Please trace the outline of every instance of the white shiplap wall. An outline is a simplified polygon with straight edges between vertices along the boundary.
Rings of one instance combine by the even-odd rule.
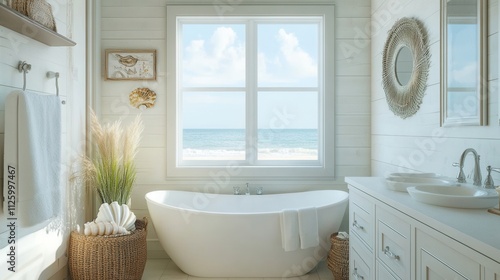
[[[462,152],[469,147],[476,149],[481,156],[482,178],[486,177],[486,165],[500,166],[500,128],[497,121],[498,109],[498,0],[481,0],[488,2],[488,65],[489,111],[488,126],[463,127],[440,127],[440,1],[434,0],[397,0],[372,0],[372,26],[378,26],[372,29],[372,63],[371,67],[372,75],[371,94],[372,126],[372,146],[371,163],[373,175],[383,176],[396,171],[413,171],[434,172],[454,177],[458,174],[457,168],[452,167],[452,163],[458,161]],[[426,93],[419,111],[413,116],[404,120],[394,115],[388,108],[382,84],[382,53],[388,30],[392,27],[395,21],[402,17],[416,17],[423,21],[428,31],[431,54],[431,64]],[[473,160],[468,158],[466,164],[466,174],[471,170]],[[500,183],[500,176],[493,174],[495,179]]]
[[[65,252],[70,231],[75,223],[83,223],[84,209],[84,200],[82,196],[83,189],[69,184],[70,167],[75,159],[85,151],[85,49],[85,13],[86,1],[78,0],[62,1],[48,0],[52,7],[59,33],[70,38],[78,44],[73,47],[51,47],[0,26],[0,85],[0,155],[3,159],[3,147],[5,114],[4,102],[5,98],[10,92],[22,88],[23,82],[23,75],[16,69],[20,60],[25,61],[33,66],[27,76],[27,90],[43,94],[55,95],[55,80],[46,78],[46,71],[60,72],[59,86],[61,98],[67,103],[63,105],[62,120],[62,152],[63,162],[61,166],[62,176],[61,187],[64,191],[63,207],[68,211],[60,214],[62,223],[54,223],[45,229],[31,233],[38,226],[28,229],[18,227],[16,236],[17,254],[16,273],[7,270],[7,247],[0,249],[0,279],[63,279],[67,273],[65,268],[67,260]],[[0,209],[0,247],[3,247],[6,236],[6,216]],[[0,167],[3,173],[3,161],[0,159]]]
[[[195,190],[204,186],[207,182],[166,181],[166,156],[170,151],[166,151],[166,134],[175,132],[167,131],[166,104],[166,63],[165,58],[166,48],[166,0],[127,1],[115,0],[103,0],[101,6],[102,10],[101,25],[101,53],[103,58],[105,49],[157,49],[158,70],[157,81],[152,82],[124,81],[101,81],[101,92],[95,93],[101,105],[97,108],[103,120],[110,121],[122,118],[126,122],[132,120],[137,113],[142,113],[145,126],[145,131],[137,159],[138,177],[132,198],[132,208],[138,217],[148,216],[144,195],[149,191],[161,189],[174,189]],[[268,192],[285,192],[315,188],[345,188],[344,176],[364,176],[370,174],[370,32],[370,0],[331,0],[335,5],[335,35],[336,39],[335,52],[335,98],[335,146],[335,165],[336,179],[331,182],[316,182],[299,185],[287,185],[277,182],[258,182]],[[149,87],[157,93],[157,103],[153,109],[142,111],[129,106],[128,94],[137,87]],[[153,228],[149,234],[150,241],[157,240]],[[157,245],[150,246],[150,255],[155,255],[154,250],[159,250]],[[295,3],[306,4],[310,1],[293,1]],[[243,3],[257,3],[257,1],[243,1]],[[210,4],[214,1],[204,1]]]

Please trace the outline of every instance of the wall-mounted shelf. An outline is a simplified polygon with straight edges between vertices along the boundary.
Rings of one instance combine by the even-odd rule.
[[[20,34],[24,35],[47,45],[52,46],[73,46],[77,44],[75,42],[51,30],[37,22],[12,9],[4,4],[0,4],[0,25],[10,29]]]

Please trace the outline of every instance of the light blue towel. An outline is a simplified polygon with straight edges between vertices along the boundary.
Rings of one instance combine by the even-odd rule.
[[[61,155],[61,104],[58,96],[50,95],[41,95],[30,92],[20,92],[18,98],[18,213],[18,219],[22,226],[33,226],[61,213],[61,189],[60,185]]]

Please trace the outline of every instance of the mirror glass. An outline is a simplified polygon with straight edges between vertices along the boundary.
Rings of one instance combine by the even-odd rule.
[[[485,41],[487,37],[485,24],[484,1],[478,0],[442,0],[442,28],[441,49],[442,53],[441,70],[441,125],[485,125],[487,118],[487,104],[486,87],[487,83]]]
[[[395,72],[398,83],[402,86],[404,86],[408,84],[412,75],[413,65],[413,59],[411,51],[407,46],[403,46],[399,51],[397,54],[396,59]]]

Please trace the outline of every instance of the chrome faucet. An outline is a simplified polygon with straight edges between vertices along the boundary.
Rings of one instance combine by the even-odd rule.
[[[475,162],[474,169],[474,173],[473,178],[474,182],[473,184],[480,187],[482,183],[482,179],[480,167],[480,157],[477,153],[473,148],[472,148],[465,149],[460,158],[460,162],[458,165],[460,169],[457,179],[458,183],[466,183],[466,177],[463,170],[464,164],[465,159],[468,154],[468,153],[472,153],[474,157]],[[455,163],[454,166],[458,166]]]
[[[246,187],[247,191],[246,190],[246,195],[250,195],[250,190],[249,183],[246,183]]]

